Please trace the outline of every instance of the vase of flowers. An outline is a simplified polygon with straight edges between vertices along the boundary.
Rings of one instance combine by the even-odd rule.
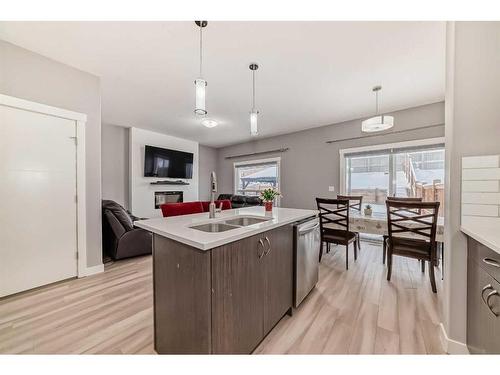
[[[273,188],[270,188],[263,190],[260,195],[261,200],[264,202],[266,212],[267,211],[272,211],[273,203],[275,198],[281,196],[280,192],[277,190]]]
[[[365,216],[371,216],[372,214],[372,206],[368,204],[368,205],[365,206],[364,212]]]

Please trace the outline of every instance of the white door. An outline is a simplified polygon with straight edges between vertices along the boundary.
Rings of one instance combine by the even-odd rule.
[[[77,275],[77,216],[76,193],[76,122],[71,120],[0,105],[0,297],[33,288]]]

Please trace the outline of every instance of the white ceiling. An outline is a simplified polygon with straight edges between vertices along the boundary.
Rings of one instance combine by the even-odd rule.
[[[370,88],[377,84],[382,84],[381,111],[391,111],[444,100],[445,62],[445,23],[441,22],[210,22],[204,32],[204,76],[207,80],[207,109],[210,117],[220,121],[218,128],[204,128],[194,113],[194,80],[198,74],[199,30],[193,22],[0,22],[0,38],[15,44],[101,77],[102,87],[102,122],[111,124],[140,127],[199,141],[203,144],[217,147],[250,140],[248,115],[251,105],[251,75],[247,64],[256,61],[260,66],[257,75],[257,107],[261,114],[259,119],[260,137],[266,137],[368,116],[374,112],[374,98]]]

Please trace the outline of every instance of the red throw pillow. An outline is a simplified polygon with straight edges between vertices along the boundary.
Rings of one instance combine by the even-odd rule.
[[[167,217],[183,215],[198,213],[204,212],[202,203],[198,201],[194,202],[172,203],[167,203],[160,206],[162,211],[163,217]]]

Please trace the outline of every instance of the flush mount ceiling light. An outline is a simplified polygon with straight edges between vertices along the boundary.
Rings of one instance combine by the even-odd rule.
[[[375,86],[372,90],[376,96],[376,116],[373,117],[366,120],[362,121],[362,132],[376,132],[386,130],[392,128],[394,125],[394,117],[385,115],[379,115],[379,109],[378,94],[382,87],[380,86]]]
[[[259,68],[258,64],[254,63],[253,63],[249,65],[249,68],[252,72],[252,108],[250,112],[250,130],[251,136],[257,136],[258,134],[258,116],[259,112],[255,107],[255,71]]]
[[[194,112],[198,115],[202,116],[207,114],[205,103],[206,89],[207,84],[206,80],[202,76],[202,59],[203,43],[202,34],[203,28],[207,27],[208,21],[195,21],[195,24],[199,27],[200,33],[200,48],[199,52],[200,62],[199,77],[195,81],[195,108]]]
[[[201,121],[201,124],[208,128],[212,128],[218,125],[218,122],[215,120],[207,118],[206,118]]]

